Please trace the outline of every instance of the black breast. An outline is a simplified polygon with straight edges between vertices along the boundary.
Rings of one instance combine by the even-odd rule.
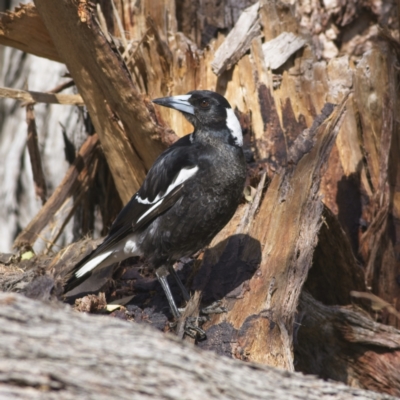
[[[203,152],[198,161],[199,171],[191,180],[186,182],[183,189],[181,198],[168,210],[152,222],[141,235],[141,247],[146,258],[156,267],[194,253],[207,245],[212,239],[228,222],[235,212],[241,200],[246,176],[246,167],[242,149],[224,145],[219,148],[212,147]]]

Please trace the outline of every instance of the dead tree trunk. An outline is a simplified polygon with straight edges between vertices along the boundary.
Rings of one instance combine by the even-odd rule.
[[[91,2],[35,0],[36,8],[31,5],[3,15],[0,21],[0,42],[66,63],[90,115],[121,199],[126,202],[139,185],[155,156],[175,137],[169,126],[180,136],[189,132],[190,126],[176,113],[166,108],[156,113],[148,98],[184,93],[197,88],[216,90],[226,96],[239,116],[245,134],[246,152],[252,153],[246,198],[231,221],[201,256],[180,263],[180,273],[194,294],[187,313],[198,314],[200,301],[204,306],[218,299],[229,312],[214,317],[204,325],[208,339],[196,345],[235,358],[311,373],[357,386],[400,396],[400,384],[395,372],[399,367],[398,326],[399,295],[398,196],[398,69],[400,46],[396,38],[399,23],[396,8],[377,7],[375,2],[354,1],[339,6],[331,2],[291,4],[285,1],[222,1],[215,4],[206,1],[118,2],[115,7],[101,0],[95,9]],[[72,245],[53,257],[39,257],[23,262],[3,256],[1,287],[6,291],[22,292],[31,298],[60,299],[65,275],[94,244],[86,241]],[[143,275],[143,262],[124,264],[114,283],[105,288],[106,300],[124,306],[112,315],[138,321],[149,320],[161,330],[169,330],[164,300],[152,274]],[[15,244],[32,246],[49,220],[46,205],[37,217],[42,223],[27,226]],[[76,304],[79,310],[97,311],[105,306],[104,297],[87,297]],[[51,196],[52,204],[62,205],[68,196],[78,196],[78,192],[62,188]],[[71,188],[79,187],[77,172],[67,181]],[[365,310],[345,311],[354,301]],[[378,22],[386,28],[379,33]]]

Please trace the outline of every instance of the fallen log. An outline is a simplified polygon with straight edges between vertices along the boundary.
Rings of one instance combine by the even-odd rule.
[[[0,300],[0,397],[17,397],[35,399],[85,399],[89,398],[108,399],[210,399],[306,399],[310,400],[333,399],[395,399],[393,397],[320,380],[310,376],[280,370],[270,367],[240,362],[198,350],[191,346],[172,337],[161,334],[144,323],[138,324],[75,313],[65,306],[34,301],[19,295],[0,293]]]

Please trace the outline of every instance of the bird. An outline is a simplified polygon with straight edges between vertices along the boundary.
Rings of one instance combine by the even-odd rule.
[[[227,224],[234,214],[242,198],[247,172],[243,148],[243,137],[240,123],[229,103],[224,96],[210,90],[195,90],[186,94],[154,99],[152,103],[180,111],[194,127],[193,132],[179,139],[160,155],[149,170],[141,187],[120,212],[103,242],[87,257],[75,266],[66,284],[64,294],[74,289],[94,273],[130,257],[136,256],[145,257],[154,268],[158,279],[166,295],[173,316],[176,320],[181,315],[172,295],[167,279],[168,273],[174,277],[186,301],[190,300],[190,295],[173,268],[173,264],[181,258],[191,256],[208,245],[218,232]]]

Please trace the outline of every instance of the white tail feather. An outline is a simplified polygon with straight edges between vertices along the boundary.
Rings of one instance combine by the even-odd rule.
[[[123,241],[121,241],[115,244],[110,248],[106,251],[98,255],[86,263],[75,273],[75,277],[79,278],[83,276],[87,273],[96,269],[100,269],[121,261],[133,256],[141,255],[136,242],[136,235],[128,235]]]
[[[103,261],[112,254],[112,250],[109,251],[101,254],[97,256],[83,265],[75,274],[76,277],[79,278],[91,271],[95,268]]]

